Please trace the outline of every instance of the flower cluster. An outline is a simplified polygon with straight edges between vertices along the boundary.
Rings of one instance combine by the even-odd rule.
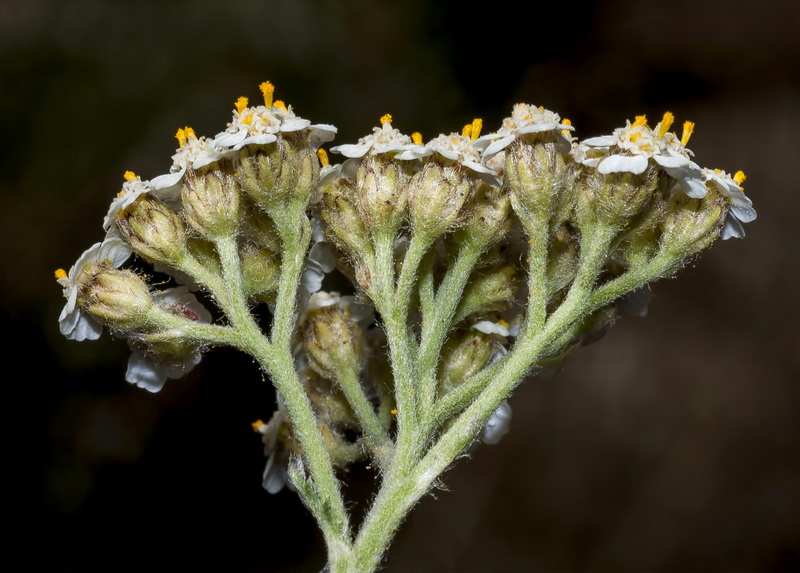
[[[687,145],[695,125],[686,121],[681,137],[670,131],[675,118],[668,112],[652,129],[642,115],[606,136],[577,140],[571,122],[544,108],[518,103],[496,132],[482,135],[482,121],[476,118],[459,131],[424,140],[419,133],[407,135],[395,128],[388,113],[366,137],[330,149],[345,159],[333,166],[321,146],[333,139],[337,128],[303,119],[274,97],[271,83],[260,85],[264,104],[252,106],[245,96],[236,100],[231,121],[214,137],[199,136],[188,126],[177,130],[178,145],[168,172],[146,181],[129,171],[102,224],[106,238],[86,251],[69,271],[55,272],[67,301],[59,320],[62,334],[73,340],[98,339],[104,327],[128,342],[132,354],[125,379],[152,392],[195,367],[206,348],[227,343],[253,355],[275,381],[280,400],[270,422],[256,422],[268,459],[263,486],[273,494],[291,481],[300,491],[303,457],[312,433],[337,468],[367,457],[386,470],[403,428],[424,428],[420,444],[432,443],[449,428],[471,400],[494,387],[495,374],[518,348],[539,348],[528,367],[540,368],[564,358],[573,348],[597,340],[624,310],[642,315],[649,282],[674,271],[717,238],[741,237],[757,215],[741,186],[745,176],[699,167]],[[511,418],[506,389],[468,421],[473,437],[491,445],[507,433]],[[294,417],[306,408],[315,419],[315,429],[297,428]],[[172,283],[168,288],[139,268],[148,263]],[[263,334],[262,322],[271,323],[271,334]]]

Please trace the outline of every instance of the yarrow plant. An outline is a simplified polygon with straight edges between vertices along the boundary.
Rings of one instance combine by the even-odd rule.
[[[642,115],[607,136],[578,140],[570,122],[543,108],[518,103],[497,132],[481,136],[482,122],[475,120],[458,133],[440,135],[425,143],[419,132],[407,136],[393,127],[390,114],[357,143],[332,147],[345,160],[333,166],[321,146],[335,138],[334,126],[309,123],[273,97],[273,85],[262,83],[263,106],[239,97],[227,128],[213,138],[199,137],[188,126],[177,131],[178,146],[169,172],[147,181],[129,172],[104,221],[105,238],[87,250],[69,271],[55,271],[67,302],[59,319],[61,332],[71,340],[97,339],[104,328],[128,342],[132,352],[125,379],[154,393],[169,379],[183,377],[211,347],[228,345],[253,356],[277,389],[277,406],[263,405],[266,420],[252,423],[266,450],[263,487],[272,494],[291,487],[317,520],[328,549],[327,571],[367,572],[377,569],[395,532],[410,509],[437,485],[441,475],[474,443],[496,444],[511,425],[510,393],[530,374],[564,358],[571,350],[598,339],[623,311],[644,315],[649,282],[671,276],[718,238],[741,237],[756,214],[741,185],[746,176],[698,166],[687,146],[695,124],[684,122],[681,137],[672,132],[673,116],[667,112],[653,128]],[[342,496],[343,468],[362,461],[380,472],[380,486],[357,530]],[[151,271],[169,274],[174,285],[161,291]]]

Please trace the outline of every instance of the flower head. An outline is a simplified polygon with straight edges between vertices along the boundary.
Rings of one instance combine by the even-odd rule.
[[[448,135],[442,134],[427,143],[424,148],[435,158],[457,162],[488,184],[496,187],[500,186],[500,180],[496,171],[481,162],[481,151],[475,147],[475,142],[479,138],[482,125],[481,119],[475,119],[471,124],[467,124],[463,129],[461,134],[453,133]]]
[[[146,336],[142,339],[135,337],[128,338],[132,351],[125,378],[129,382],[152,393],[160,391],[167,379],[178,378],[186,374],[201,361],[201,350],[190,342],[183,341],[148,344]],[[211,315],[207,310],[185,286],[168,289],[153,296],[155,304],[169,311],[183,316],[192,321],[210,323]]]
[[[741,184],[747,178],[741,170],[732,176],[721,170],[703,169],[703,174],[708,185],[713,187],[728,199],[730,209],[727,214],[721,234],[722,239],[726,240],[733,237],[742,238],[746,235],[742,223],[749,223],[755,220],[757,215],[752,206],[752,201],[745,195]]]
[[[389,114],[385,114],[380,120],[381,126],[373,128],[372,134],[359,139],[358,144],[346,144],[333,147],[330,151],[342,154],[349,158],[361,158],[368,154],[373,155],[394,153],[401,159],[415,159],[430,154],[421,143],[414,142],[411,137],[402,133],[391,125],[393,117]]]
[[[130,247],[121,240],[113,237],[94,245],[84,252],[68,273],[61,269],[56,271],[57,282],[63,287],[63,293],[67,302],[59,317],[59,325],[61,333],[68,339],[78,341],[98,339],[102,331],[102,325],[81,309],[78,303],[78,296],[83,284],[91,278],[84,275],[84,270],[94,265],[99,265],[115,269],[121,266],[129,257],[131,253]]]
[[[247,145],[255,144],[262,145],[276,142],[279,135],[307,130],[309,135],[311,147],[315,149],[324,143],[332,140],[337,130],[334,126],[325,124],[311,125],[310,121],[296,116],[290,107],[278,100],[273,100],[274,87],[268,81],[259,85],[264,97],[264,105],[250,106],[248,98],[242,96],[236,101],[232,120],[225,131],[218,134],[210,144],[210,149],[225,153],[229,151],[235,152]]]
[[[478,138],[475,144],[478,148],[483,150],[483,158],[485,162],[510,145],[515,139],[534,134],[549,134],[555,137],[560,149],[564,154],[569,151],[572,139],[569,133],[575,129],[567,119],[561,120],[559,115],[544,108],[521,103],[514,105],[511,116],[503,120],[502,126],[497,132]]]
[[[685,122],[682,139],[678,139],[674,133],[668,131],[675,118],[670,112],[666,112],[660,122],[653,129],[648,126],[646,116],[637,116],[632,124],[629,120],[625,127],[616,129],[612,135],[590,138],[581,142],[581,150],[575,154],[584,165],[596,167],[600,174],[622,173],[641,174],[648,168],[651,159],[669,176],[677,181],[685,194],[693,198],[703,198],[706,193],[705,182],[700,167],[690,159],[692,152],[685,147],[695,127],[692,122]]]

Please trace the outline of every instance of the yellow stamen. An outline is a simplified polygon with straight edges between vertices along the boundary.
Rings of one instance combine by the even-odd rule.
[[[397,409],[394,409],[390,410],[390,412],[392,415],[396,415],[398,412],[398,410]]]
[[[179,128],[175,135],[175,137],[179,143],[179,147],[183,147],[187,141],[187,138],[185,130],[181,128]]]
[[[641,136],[641,134],[639,133],[631,133],[629,139],[632,143],[633,142],[637,141]]]
[[[393,119],[392,115],[387,113],[380,118],[380,121],[381,125],[388,124],[392,125],[391,124]]]
[[[734,174],[733,178],[736,183],[740,186],[746,180],[746,176],[743,171],[739,170]]]
[[[695,125],[694,122],[686,121],[683,125],[683,131],[681,139],[681,143],[685,146],[688,142],[690,138],[693,133]]]
[[[260,426],[265,425],[265,423],[260,419],[259,419],[252,423],[251,424],[251,428],[252,426],[254,432],[260,432]]]
[[[322,167],[328,166],[329,164],[329,159],[326,151],[325,150],[321,148],[317,150],[317,154]]]
[[[241,114],[243,111],[248,105],[249,101],[247,97],[241,96],[243,97],[240,97],[236,100],[235,105],[237,112]]]
[[[275,88],[271,83],[267,81],[260,84],[259,87],[263,95],[266,108],[270,108],[273,104],[273,96]]]
[[[466,124],[462,129],[461,135],[465,137],[471,137],[473,128],[472,124]]]
[[[498,324],[503,327],[507,329],[510,326],[509,323],[502,319],[500,319],[499,321],[498,319]]]
[[[567,119],[569,118],[566,118],[562,119],[561,124],[566,126],[570,126],[572,125],[571,120]],[[563,135],[568,135],[570,130],[565,129],[561,131]]]
[[[414,143],[418,145],[422,145],[423,143],[422,136],[420,132],[415,132],[411,134],[411,138]]]
[[[245,116],[242,120],[241,118],[241,123],[247,125],[251,125],[253,120],[253,115],[252,113]]]
[[[196,138],[196,134],[193,128],[187,126],[187,127],[184,128],[184,132],[185,134],[187,139],[190,138]]]
[[[472,123],[471,140],[474,141],[479,137],[482,129],[482,119],[478,118],[475,118]]]
[[[123,174],[124,180],[129,181],[135,179],[136,177],[135,173],[131,171],[127,171]]]
[[[285,103],[281,100],[275,100],[272,105],[273,107],[282,109],[283,111],[287,111],[287,107]]]
[[[64,279],[68,277],[68,276],[65,270],[61,268],[60,268],[55,271],[55,277],[57,280],[60,279]]]
[[[660,123],[659,122],[658,137],[660,138],[664,136],[672,125],[674,121],[674,116],[671,112],[667,111],[664,115]]]
[[[635,121],[633,122],[632,126],[647,126],[647,120],[646,115],[640,115],[635,117]]]

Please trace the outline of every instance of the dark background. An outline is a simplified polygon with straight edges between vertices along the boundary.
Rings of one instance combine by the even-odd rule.
[[[338,143],[354,142],[390,111],[398,128],[430,137],[483,116],[488,132],[520,101],[543,105],[572,120],[581,138],[603,134],[644,112],[655,121],[667,110],[698,125],[690,145],[700,165],[746,171],[746,189],[760,214],[744,241],[720,242],[673,280],[657,283],[649,317],[621,321],[602,342],[577,352],[552,379],[532,379],[515,394],[513,430],[498,446],[480,448],[446,475],[447,490],[425,498],[397,535],[386,571],[459,572],[598,571],[800,571],[800,452],[798,335],[800,107],[800,4],[794,0],[558,3],[533,1],[521,10],[499,0],[468,11],[464,3],[352,1],[176,2],[3,0],[0,4],[0,134],[0,254],[4,361],[2,515],[14,534],[3,538],[4,561],[22,559],[27,571],[188,570],[215,563],[221,571],[318,571],[323,564],[322,542],[305,510],[291,493],[269,496],[259,486],[264,457],[249,423],[273,410],[273,392],[249,359],[226,350],[213,350],[195,371],[153,396],[124,383],[127,346],[110,338],[79,344],[62,339],[55,323],[64,301],[52,270],[70,266],[85,248],[102,238],[101,220],[127,169],[150,179],[168,169],[178,126],[211,136],[223,128],[238,95],[259,99],[258,84],[268,79],[303,118],[339,126]],[[352,471],[353,493],[368,486],[374,475],[364,468]]]

